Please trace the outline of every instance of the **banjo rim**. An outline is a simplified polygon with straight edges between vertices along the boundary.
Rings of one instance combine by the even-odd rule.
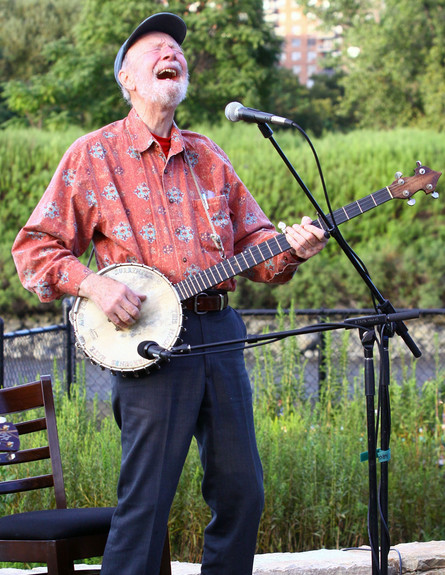
[[[120,330],[109,321],[104,312],[97,307],[90,299],[81,296],[77,296],[70,314],[70,318],[76,338],[76,346],[90,359],[91,363],[95,364],[114,373],[135,374],[148,371],[162,360],[158,359],[148,359],[138,355],[134,359],[124,360],[108,358],[102,349],[98,349],[91,341],[97,341],[101,336],[97,335],[95,327],[88,324],[87,314],[99,316],[101,323],[96,329],[108,336],[108,331],[115,330],[122,343],[126,343],[127,339],[134,340],[134,348],[145,339],[157,341],[154,337],[141,335],[148,328],[140,322],[150,320],[144,314],[136,323],[125,330]],[[116,279],[132,288],[131,283],[120,278],[113,277],[116,270],[128,278],[134,275],[137,279],[138,275],[147,282],[153,281],[165,291],[168,306],[173,309],[169,310],[171,326],[160,346],[168,349],[174,345],[181,333],[183,317],[181,301],[178,293],[174,286],[161,272],[145,264],[133,263],[116,263],[101,269],[97,275],[110,275],[111,279]],[[142,311],[145,304],[151,303],[150,294],[153,299],[153,291],[146,290],[147,299],[143,302]],[[154,310],[149,309],[148,317]],[[138,290],[144,291],[139,285]]]

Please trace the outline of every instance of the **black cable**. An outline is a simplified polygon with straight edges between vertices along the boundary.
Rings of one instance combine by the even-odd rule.
[[[325,180],[318,155],[308,135],[297,123],[293,122],[293,126],[301,133],[309,145],[314,157],[319,175],[325,199],[331,219],[336,235],[336,239],[344,251],[348,251],[362,269],[365,274],[369,277],[369,273],[364,263],[356,253],[350,246],[341,233],[335,220],[334,214],[327,191]],[[377,306],[374,295],[371,289],[371,296],[375,310],[377,311]]]
[[[401,554],[399,550],[395,548],[390,548],[390,551],[394,551],[398,554],[399,560],[399,575],[402,575],[403,569],[403,563]],[[357,548],[359,547],[351,547],[347,548],[343,548],[342,551],[353,551],[351,550],[360,551],[364,551],[368,552],[372,550],[371,549],[367,549],[363,547]]]
[[[228,352],[229,351],[247,350],[283,340],[290,334],[286,334],[286,336],[282,337],[271,336],[270,338],[260,342],[252,343],[246,346],[244,342],[236,347],[232,347],[230,342],[212,342],[213,345],[218,346],[224,346],[224,349],[212,350],[205,349],[202,351],[198,351],[189,353],[179,349],[175,353],[175,346],[171,347],[172,358],[187,357],[194,357],[204,355]],[[304,333],[318,333],[321,327],[326,328],[326,327],[334,329],[344,327],[344,324],[334,323],[324,323],[320,324],[316,324],[303,329]],[[299,335],[298,330],[297,330],[291,335]],[[351,325],[351,327],[356,327],[356,325]]]

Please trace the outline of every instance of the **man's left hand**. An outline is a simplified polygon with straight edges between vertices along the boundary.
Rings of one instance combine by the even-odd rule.
[[[303,260],[306,260],[320,252],[325,246],[328,240],[324,230],[313,225],[311,218],[304,216],[301,221],[301,224],[296,224],[286,227],[285,231],[286,239],[292,247],[290,251],[291,254]]]

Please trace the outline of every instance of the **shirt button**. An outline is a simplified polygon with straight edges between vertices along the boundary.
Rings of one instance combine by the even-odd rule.
[[[186,257],[182,257],[184,258],[182,259],[184,263],[187,262],[187,258]]]

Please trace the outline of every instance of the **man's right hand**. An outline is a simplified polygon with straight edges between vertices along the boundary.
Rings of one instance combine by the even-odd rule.
[[[139,319],[142,303],[146,299],[146,295],[134,291],[126,285],[109,277],[99,275],[95,273],[91,273],[81,282],[78,295],[89,299],[95,303],[105,314],[110,321],[119,328],[124,329],[132,325]]]

